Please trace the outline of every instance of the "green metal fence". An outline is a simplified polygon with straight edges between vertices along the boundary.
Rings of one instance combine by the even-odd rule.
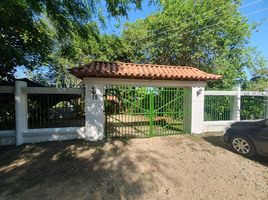
[[[187,103],[187,94],[188,90],[181,88],[167,88],[145,87],[127,87],[107,87],[105,94],[105,118],[106,122],[105,131],[107,137],[149,137],[157,135],[166,135],[183,133],[184,125],[183,121],[187,114],[187,106],[184,104]]]
[[[215,96],[205,95],[205,101],[204,110],[205,108],[204,116],[204,120],[207,121],[219,121],[232,120],[233,107],[234,101],[234,96]]]

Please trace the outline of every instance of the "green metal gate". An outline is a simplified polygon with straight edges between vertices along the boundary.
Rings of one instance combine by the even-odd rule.
[[[159,135],[167,135],[183,133],[185,129],[183,121],[184,122],[187,116],[187,96],[188,90],[184,88],[180,88],[170,87],[166,88],[148,87],[118,87],[112,86],[105,89],[105,131],[107,137],[149,137]]]

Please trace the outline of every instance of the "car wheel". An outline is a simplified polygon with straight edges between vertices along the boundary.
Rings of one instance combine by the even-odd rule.
[[[243,136],[237,135],[232,138],[231,143],[233,150],[237,153],[246,157],[251,157],[255,156],[256,152],[255,146],[254,145],[252,141],[245,137]]]

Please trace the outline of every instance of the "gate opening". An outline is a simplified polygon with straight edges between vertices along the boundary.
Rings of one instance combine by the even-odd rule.
[[[164,135],[180,134],[184,132],[186,123],[184,123],[188,113],[188,94],[189,90],[185,88],[167,87],[138,87],[116,86],[107,86],[105,90],[104,100],[105,104],[105,129],[106,137],[148,137]]]

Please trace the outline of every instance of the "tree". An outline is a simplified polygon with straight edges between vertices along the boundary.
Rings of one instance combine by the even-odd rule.
[[[48,65],[52,62],[50,55],[56,52],[60,54],[64,58],[72,57],[75,51],[73,48],[72,42],[75,37],[79,37],[82,39],[88,39],[92,32],[90,28],[84,25],[96,20],[97,17],[103,24],[105,21],[101,7],[102,2],[99,1],[69,0],[62,1],[58,0],[2,0],[0,3],[0,56],[0,80],[11,80],[17,66],[24,66],[31,69],[41,65]],[[106,0],[106,11],[111,17],[120,16],[126,16],[130,4],[135,4],[136,8],[141,8],[141,1],[127,0],[116,0],[114,1]]]
[[[95,23],[91,24],[87,24],[86,26],[90,26],[92,34],[90,35],[88,39],[82,39],[78,36],[74,37],[72,41],[73,51],[71,56],[66,57],[61,54],[61,50],[50,55],[51,60],[49,68],[50,68],[49,75],[51,77],[53,77],[53,83],[58,87],[72,87],[78,84],[78,80],[68,72],[68,68],[81,65],[86,64],[94,60],[107,61],[124,61],[128,62],[129,55],[132,53],[121,37],[114,35],[101,35]]]
[[[243,84],[243,89],[247,90],[256,91],[264,91],[268,89],[268,70],[267,68],[263,68],[258,70],[257,70],[253,72],[252,77],[249,81],[245,81],[244,86]]]
[[[167,1],[161,1],[161,7],[160,11],[142,20],[126,24],[123,36],[128,45],[132,47],[134,54],[130,59],[135,62],[146,62],[170,65],[193,66],[211,73],[221,74],[225,77],[220,81],[210,83],[209,87],[227,88],[231,88],[235,85],[243,82],[246,77],[245,68],[249,69],[262,67],[263,63],[258,61],[260,56],[253,48],[248,46],[251,32],[255,27],[248,24],[247,19],[239,12],[238,7],[241,1],[225,0],[204,0],[200,1],[194,0],[169,0]]]

